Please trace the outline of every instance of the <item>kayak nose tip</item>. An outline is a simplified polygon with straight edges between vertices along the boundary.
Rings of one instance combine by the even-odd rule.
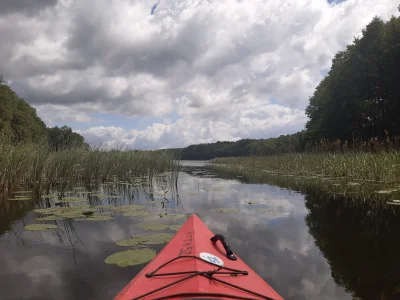
[[[237,260],[237,257],[233,254],[227,254],[227,258],[231,260]]]

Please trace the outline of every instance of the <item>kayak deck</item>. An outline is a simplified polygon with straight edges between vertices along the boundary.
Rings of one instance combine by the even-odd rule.
[[[140,299],[239,299],[265,299],[284,300],[266,282],[237,257],[233,260],[227,258],[225,250],[220,242],[213,242],[209,240],[215,236],[211,231],[196,215],[192,215],[172,239],[160,252],[115,298],[115,300]]]

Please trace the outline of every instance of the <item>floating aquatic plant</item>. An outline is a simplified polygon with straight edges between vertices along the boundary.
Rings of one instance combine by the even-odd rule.
[[[53,221],[59,219],[55,216],[47,216],[45,217],[37,218],[36,221]]]
[[[169,219],[180,219],[185,217],[185,215],[183,214],[165,214],[161,217]]]
[[[33,198],[25,197],[17,197],[13,198],[8,198],[8,200],[13,201],[25,201],[30,200]]]
[[[30,224],[23,227],[27,230],[32,231],[41,231],[51,229],[56,229],[57,227],[56,225],[50,224]]]
[[[132,204],[133,205],[128,205],[118,206],[110,207],[116,211],[127,212],[138,210],[145,209],[147,208],[144,206]]]
[[[73,197],[66,197],[58,201],[61,202],[71,203],[78,202],[86,202],[87,200],[83,198]]]
[[[52,214],[59,210],[59,208],[42,208],[40,209],[35,209],[32,211],[42,214]]]
[[[126,239],[122,239],[117,241],[116,244],[120,246],[133,246],[139,244],[144,244],[148,245],[153,244],[160,244],[165,243],[169,241],[173,238],[174,234],[164,233],[156,233],[158,234],[146,235],[142,235],[132,236],[132,238]]]
[[[110,221],[114,219],[110,216],[103,216],[99,215],[95,215],[87,218],[77,219],[77,221]]]
[[[46,195],[42,195],[41,198],[53,198],[57,197],[57,194],[50,194]]]
[[[94,214],[94,212],[92,211],[85,211],[81,213],[86,216],[90,216]]]
[[[136,224],[136,226],[147,230],[157,231],[160,230],[165,230],[169,228],[169,225],[153,223],[138,223],[140,224]]]
[[[220,213],[224,212],[225,213],[233,212],[237,212],[241,211],[239,209],[227,208],[215,208],[217,209],[212,209],[212,211],[220,212]]]
[[[181,225],[171,225],[170,224],[169,229],[176,231],[177,231],[183,226]]]
[[[146,211],[128,211],[123,214],[123,216],[129,216],[133,217],[140,216],[146,216],[151,214],[150,212]]]
[[[105,261],[106,264],[115,264],[120,267],[125,267],[137,265],[145,263],[153,259],[156,255],[156,251],[152,249],[146,248],[140,248],[142,249],[129,250],[118,252],[111,255],[106,258]]]
[[[392,190],[378,190],[380,191],[375,191],[375,193],[380,194],[391,194],[392,192]]]

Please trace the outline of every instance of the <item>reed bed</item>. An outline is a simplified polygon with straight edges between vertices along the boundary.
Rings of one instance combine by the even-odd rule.
[[[48,190],[57,183],[66,182],[71,184],[82,183],[89,183],[93,181],[105,182],[116,178],[120,180],[127,180],[137,177],[145,177],[150,180],[156,175],[163,172],[172,171],[175,175],[179,170],[179,165],[169,154],[152,151],[129,150],[119,149],[108,150],[100,147],[92,149],[78,148],[61,150],[56,152],[50,150],[47,145],[33,144],[23,144],[15,145],[0,143],[0,193],[9,192],[17,186],[21,186],[39,191]]]
[[[333,154],[326,153],[318,154],[288,154],[260,157],[221,158],[213,159],[211,162],[233,168],[238,168],[244,170],[252,170],[255,172],[271,172],[306,176],[313,175],[321,175],[327,177],[342,177],[351,180],[370,180],[390,182],[400,181],[400,152],[390,152],[368,153],[360,152],[358,153]]]

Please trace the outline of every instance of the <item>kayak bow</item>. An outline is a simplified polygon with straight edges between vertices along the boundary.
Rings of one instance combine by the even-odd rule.
[[[114,300],[153,299],[253,299],[284,300],[279,294],[232,252],[224,237],[220,235],[214,235],[211,231],[196,215],[191,215],[174,237],[146,267],[116,296]]]

